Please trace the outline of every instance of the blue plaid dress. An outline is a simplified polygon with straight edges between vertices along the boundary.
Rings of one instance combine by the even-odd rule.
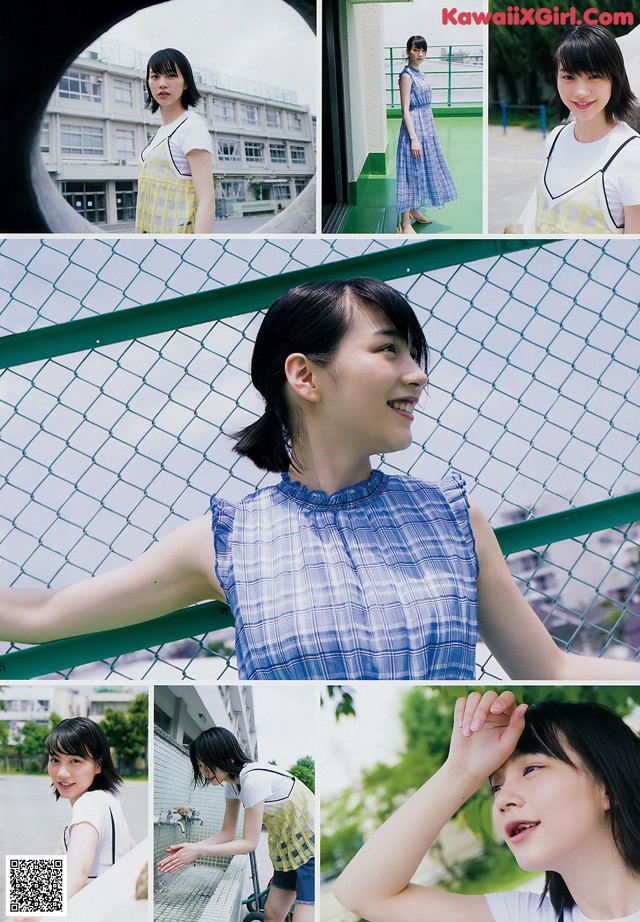
[[[211,501],[217,576],[235,617],[238,670],[240,679],[374,679],[473,680],[477,627],[477,562],[464,480],[456,473],[433,485],[404,476],[390,476],[375,470],[368,480],[329,495],[300,486],[284,474],[280,484],[258,490],[235,505],[213,497]]]
[[[397,195],[397,213],[426,207],[438,209],[457,198],[457,192],[452,178],[446,164],[436,131],[431,106],[431,88],[419,70],[406,66],[401,74],[409,74],[412,80],[410,100],[410,112],[416,134],[422,145],[422,157],[417,159],[412,156],[410,138],[403,119],[399,134],[396,161]]]

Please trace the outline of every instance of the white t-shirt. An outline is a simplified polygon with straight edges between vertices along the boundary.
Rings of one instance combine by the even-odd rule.
[[[240,791],[230,782],[224,782],[224,791],[226,799],[239,799],[243,807],[250,808],[261,802],[269,803],[277,801],[284,801],[289,797],[294,787],[295,779],[292,775],[279,769],[275,766],[257,762],[251,762],[244,766],[239,775]]]
[[[620,122],[606,135],[597,141],[584,143],[575,140],[573,123],[555,128],[545,140],[545,159],[553,145],[553,151],[548,164],[546,158],[541,181],[552,197],[557,197],[584,181],[606,165],[609,159],[629,137],[639,138],[636,132],[625,123]],[[640,140],[635,140],[627,144],[605,171],[604,178],[605,191],[612,218],[618,227],[624,224],[623,206],[640,205]]]
[[[73,826],[82,823],[88,823],[96,829],[99,837],[94,860],[88,878],[96,877],[130,850],[130,833],[118,798],[109,792],[97,790],[85,792],[72,807],[71,821],[64,831],[64,840],[65,850],[68,847]]]
[[[190,176],[191,172],[187,158],[187,154],[194,150],[205,150],[212,153],[212,143],[211,136],[203,119],[194,112],[188,112],[169,124],[161,126],[150,142],[142,151],[141,158],[144,163],[148,154],[152,150],[168,137],[169,150],[176,170],[182,175]]]
[[[495,922],[557,922],[557,915],[548,897],[544,899],[539,909],[540,894],[524,892],[510,892],[508,893],[487,894],[486,898]],[[569,911],[565,911],[563,922],[640,922],[640,909],[631,915],[620,919],[598,920],[588,919],[575,904]]]

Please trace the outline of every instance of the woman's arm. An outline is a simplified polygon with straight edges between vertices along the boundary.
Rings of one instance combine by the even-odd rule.
[[[624,234],[640,234],[640,205],[624,206]]]
[[[114,628],[149,620],[205,599],[224,600],[224,595],[215,575],[215,562],[210,517],[204,516],[180,527],[173,533],[154,545],[138,559],[118,569],[61,589],[45,590],[0,589],[0,639],[17,642],[36,643]]]
[[[199,842],[174,845],[167,849],[168,855],[158,863],[158,870],[165,872],[175,871],[201,857],[217,857],[244,854],[255,851],[259,843],[264,807],[264,801],[245,809],[244,816],[242,837],[238,839],[233,838],[235,831],[240,804],[239,800],[227,800],[225,810],[225,816],[221,832]]]
[[[523,597],[510,573],[492,528],[483,514],[471,502],[470,519],[475,540],[479,566],[478,586],[479,626],[481,637],[511,678],[520,681],[531,679],[570,681],[609,679],[640,679],[640,663],[596,658],[565,653],[559,649],[536,614]]]
[[[464,896],[409,883],[420,863],[442,829],[455,813],[487,779],[512,753],[523,729],[526,706],[517,706],[512,692],[498,693],[491,691],[482,696],[476,692],[456,702],[450,751],[447,760],[440,770],[370,837],[337,880],[334,890],[337,899],[348,909],[372,922],[406,922],[412,918],[425,922],[492,922],[493,917],[484,896]]]
[[[186,155],[188,160],[195,192],[197,207],[195,225],[195,234],[211,234],[213,230],[213,225],[215,213],[215,204],[212,169],[212,156],[209,151],[201,149],[190,150]]]
[[[99,839],[99,833],[94,826],[87,822],[82,822],[71,826],[69,844],[67,851],[67,895],[69,899],[85,886],[94,860]]]
[[[410,111],[410,98],[411,94],[412,80],[409,74],[403,73],[400,77],[399,84],[402,114],[403,120],[411,142],[411,153],[414,158],[419,159],[422,155],[422,146],[417,137]]]

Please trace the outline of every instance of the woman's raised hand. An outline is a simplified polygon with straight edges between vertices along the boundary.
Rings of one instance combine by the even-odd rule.
[[[513,692],[505,691],[499,694],[495,691],[488,691],[483,694],[474,691],[466,698],[459,698],[456,702],[454,713],[454,725],[447,764],[452,768],[470,775],[480,784],[504,763],[514,751],[525,725],[526,704],[517,704]]]

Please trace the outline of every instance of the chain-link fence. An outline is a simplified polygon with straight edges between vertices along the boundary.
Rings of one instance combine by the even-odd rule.
[[[632,659],[640,646],[639,535],[638,473],[640,244],[632,240],[578,242],[335,240],[105,240],[4,240],[0,246],[0,366],[0,436],[2,444],[0,583],[19,586],[61,586],[113,568],[138,554],[186,520],[205,513],[212,492],[233,501],[272,479],[232,453],[227,435],[248,423],[261,408],[247,374],[252,346],[262,310],[282,291],[301,281],[372,275],[388,280],[409,297],[425,327],[433,355],[427,402],[415,422],[412,447],[385,459],[383,467],[433,481],[452,467],[465,474],[476,501],[496,526],[513,571],[539,615],[565,648]],[[212,603],[133,628],[25,649],[4,645],[0,677],[17,678],[55,672],[61,675],[166,679],[234,677],[231,619],[224,605]],[[481,651],[479,674],[492,674],[495,666]]]

